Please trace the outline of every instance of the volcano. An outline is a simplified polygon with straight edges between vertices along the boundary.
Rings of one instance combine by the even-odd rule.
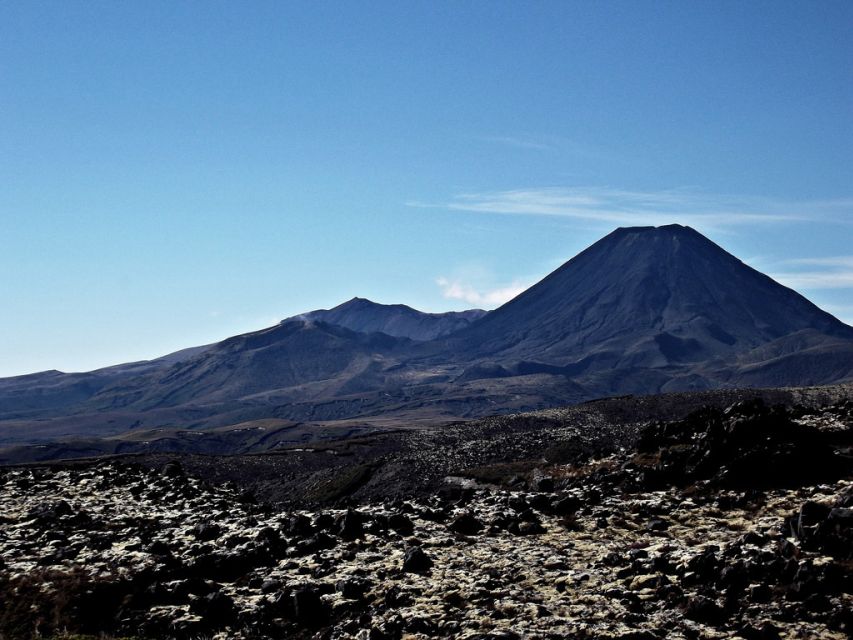
[[[610,391],[621,392],[640,370],[648,377],[644,391],[721,386],[735,382],[753,384],[817,384],[853,376],[853,329],[814,305],[801,295],[753,269],[693,229],[678,224],[659,227],[620,228],[600,240],[523,293],[456,335],[447,349],[470,361],[489,360],[514,370],[542,368],[576,377],[609,378]]]

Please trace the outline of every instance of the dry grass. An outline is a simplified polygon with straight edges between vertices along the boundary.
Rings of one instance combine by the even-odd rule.
[[[484,484],[501,485],[507,485],[517,478],[528,479],[532,471],[542,465],[541,461],[528,460],[515,462],[494,464],[468,468],[451,474],[457,476],[471,479]]]
[[[112,584],[113,577],[94,579],[79,568],[65,572],[45,569],[34,571],[26,575],[12,577],[0,574],[0,640],[28,640],[38,638],[55,638],[59,640],[80,640],[84,638],[114,638],[100,633],[106,629],[91,628],[92,613],[96,610],[103,620],[109,618],[104,614],[113,604],[98,597],[99,588]]]

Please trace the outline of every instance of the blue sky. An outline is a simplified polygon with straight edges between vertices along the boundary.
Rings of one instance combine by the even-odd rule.
[[[71,371],[146,358],[272,324],[289,315],[334,305],[356,295],[433,310],[492,307],[542,276],[618,225],[689,223],[752,265],[791,285],[848,323],[853,317],[853,2],[246,2],[32,2],[0,4],[0,354],[0,376],[54,368]]]

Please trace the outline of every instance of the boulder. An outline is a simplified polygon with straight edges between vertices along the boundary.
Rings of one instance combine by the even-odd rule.
[[[454,532],[463,535],[474,535],[483,529],[484,524],[470,512],[465,512],[455,518],[448,526],[449,529]]]
[[[704,624],[717,625],[721,624],[726,618],[725,611],[713,600],[704,596],[698,595],[688,600],[684,609],[684,614],[687,618]]]
[[[291,595],[294,617],[297,621],[306,626],[313,627],[322,625],[328,617],[328,608],[320,597],[320,593],[318,589],[315,585],[303,585],[296,588]]]
[[[433,562],[426,554],[421,547],[411,547],[405,551],[402,569],[404,572],[415,573],[422,573],[427,571],[432,568]]]

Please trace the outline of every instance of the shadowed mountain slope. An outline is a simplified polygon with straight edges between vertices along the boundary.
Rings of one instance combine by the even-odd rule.
[[[382,387],[385,380],[381,370],[397,364],[412,342],[408,339],[394,337],[381,333],[359,333],[335,325],[307,320],[289,320],[271,328],[230,338],[210,347],[195,357],[180,362],[169,368],[129,380],[124,380],[100,390],[88,403],[90,409],[105,410],[132,407],[139,410],[190,403],[197,404],[223,403],[245,399],[263,400],[264,395],[286,388],[301,388],[303,395],[332,395],[345,386],[356,386],[360,380],[368,387]]]

